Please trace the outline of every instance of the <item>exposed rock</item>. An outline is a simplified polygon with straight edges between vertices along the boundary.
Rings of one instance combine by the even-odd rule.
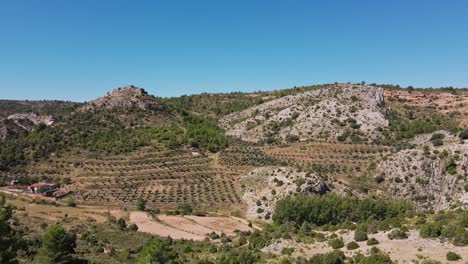
[[[98,110],[119,108],[128,109],[134,108],[144,110],[157,110],[163,108],[161,102],[155,97],[150,95],[143,89],[142,89],[132,85],[116,89],[109,92],[104,96],[97,99],[79,108],[79,111],[94,111]]]
[[[52,125],[54,123],[54,119],[52,116],[48,115],[38,115],[35,113],[25,113],[23,114],[14,114],[7,117],[8,120],[11,120],[17,124],[17,125],[22,126],[22,123],[29,121],[30,122],[36,126],[42,123],[48,126]],[[30,128],[26,127],[23,128],[30,131]]]
[[[317,175],[303,172],[290,167],[282,167],[273,166],[269,167],[260,167],[253,170],[241,178],[241,183],[245,185],[246,189],[244,194],[243,199],[247,205],[247,210],[246,217],[253,219],[262,219],[270,221],[277,201],[285,197],[290,194],[299,192],[305,195],[320,195],[333,190],[333,192],[344,193],[345,187],[338,183],[332,182]],[[268,215],[271,217],[266,217]]]
[[[0,139],[4,140],[22,131],[30,131],[42,123],[48,126],[52,125],[54,122],[54,118],[49,115],[39,115],[35,113],[19,113],[17,114],[13,114],[9,116],[5,119],[0,122]]]
[[[221,126],[226,129],[228,135],[236,136],[246,141],[257,142],[273,137],[283,142],[292,134],[301,141],[317,138],[326,138],[335,141],[337,137],[346,131],[360,135],[366,142],[380,137],[381,133],[377,129],[389,126],[381,107],[385,104],[383,89],[378,87],[343,84],[339,84],[330,87],[314,90],[299,94],[287,96],[267,102],[240,112],[233,113],[224,117],[220,121]],[[353,128],[349,127],[354,124]]]
[[[384,187],[391,196],[397,198],[405,198],[413,200],[418,209],[423,210],[432,209],[437,211],[445,209],[457,201],[464,203],[468,202],[468,195],[466,191],[468,168],[468,142],[460,143],[458,138],[449,134],[448,132],[443,132],[446,136],[444,140],[444,145],[435,147],[430,141],[431,135],[426,135],[420,136],[412,141],[418,145],[415,149],[407,149],[396,153],[387,159],[378,164],[375,177],[382,177]],[[448,164],[453,161],[452,165]]]

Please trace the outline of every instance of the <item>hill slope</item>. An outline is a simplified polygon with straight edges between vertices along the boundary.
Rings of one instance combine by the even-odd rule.
[[[336,142],[338,135],[342,141],[348,140],[363,142],[369,142],[382,136],[378,130],[389,126],[382,110],[384,103],[383,89],[371,86],[365,86],[341,84],[329,87],[318,89],[303,93],[287,96],[261,104],[243,111],[227,115],[220,120],[221,126],[226,129],[226,134],[239,137],[244,140],[254,142],[266,142],[305,141],[320,138]]]

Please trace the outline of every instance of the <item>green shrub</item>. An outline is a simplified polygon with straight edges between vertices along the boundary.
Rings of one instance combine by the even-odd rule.
[[[48,227],[42,239],[42,245],[39,251],[38,255],[36,259],[40,263],[72,263],[74,250],[76,246],[76,238],[75,234],[66,232],[63,227],[56,225]]]
[[[178,259],[179,257],[178,253],[174,249],[172,243],[172,239],[167,239],[153,238],[144,245],[139,257],[137,261],[138,264],[149,263],[170,263],[174,264],[179,263]]]
[[[440,236],[441,234],[442,229],[440,224],[436,222],[437,223],[427,223],[422,225],[420,229],[420,236],[424,238],[436,238]]]
[[[400,229],[394,229],[388,234],[388,238],[391,240],[396,239],[398,240],[407,239],[408,237],[407,233],[403,231]]]
[[[440,158],[446,158],[448,155],[448,151],[446,150],[444,150],[442,151],[438,154],[439,159]]]
[[[142,198],[140,196],[137,200],[136,204],[137,210],[141,211],[145,211],[146,207],[146,201]]]
[[[126,222],[123,218],[119,218],[117,222],[117,226],[119,230],[125,230],[127,226]]]
[[[361,230],[356,230],[354,234],[354,240],[359,242],[362,241],[366,241],[368,239],[367,234],[367,233]]]
[[[455,236],[456,232],[456,227],[451,225],[450,225],[442,228],[440,236],[447,238],[453,238]]]
[[[329,239],[328,244],[334,249],[339,249],[343,247],[344,247],[344,243],[342,239],[334,238],[330,240]]]
[[[192,206],[189,204],[181,204],[183,205],[179,205],[177,209],[182,215],[188,215],[192,214],[193,210]]]
[[[379,250],[375,250],[374,251],[375,247],[371,249],[371,255],[369,256],[364,256],[364,255],[360,253],[356,254],[353,258],[353,262],[351,263],[368,264],[391,264],[393,263],[389,256],[388,256],[384,254]]]
[[[375,238],[369,238],[371,239],[367,240],[367,245],[372,246],[370,245],[375,245],[379,244],[379,241]]]
[[[359,244],[357,242],[353,241],[352,241],[350,242],[346,245],[346,248],[349,250],[354,250],[358,248],[359,248]]]
[[[220,237],[217,233],[213,231],[213,232],[209,234],[210,239],[215,240],[215,239],[219,239]]]
[[[374,179],[375,182],[378,183],[383,183],[381,182],[385,181],[385,177],[382,175],[378,175],[380,176],[376,176]]]
[[[338,250],[336,250],[331,252],[323,254],[317,254],[313,256],[313,257],[309,259],[308,264],[344,264],[345,262],[345,256],[343,252]]]
[[[290,135],[287,136],[286,140],[291,143],[296,142],[299,140],[299,136],[290,134]]]
[[[467,246],[468,244],[468,231],[464,230],[461,230],[457,232],[453,240],[453,244],[456,246]]]
[[[461,259],[461,256],[454,252],[450,251],[446,254],[446,256],[447,260],[451,261],[455,261]]]
[[[442,139],[434,139],[436,140],[432,140],[433,147],[434,146],[442,146],[443,144],[444,143]]]
[[[454,155],[448,159],[446,165],[446,169],[449,174],[453,175],[457,173],[457,165],[456,161],[460,160],[459,159],[459,155],[457,154]]]
[[[286,255],[292,255],[290,254],[294,253],[294,248],[285,247],[281,250],[281,254]]]
[[[468,139],[468,129],[464,129],[464,130],[460,132],[458,136],[459,136],[459,138],[464,140],[467,139]]]
[[[432,135],[430,139],[431,141],[439,139],[444,139],[445,137],[445,135],[440,133],[436,133]]]
[[[138,226],[136,224],[132,224],[128,226],[128,229],[131,231],[137,231],[138,230]]]
[[[76,207],[76,201],[75,203],[74,199],[70,198],[67,200],[67,206],[72,207]]]

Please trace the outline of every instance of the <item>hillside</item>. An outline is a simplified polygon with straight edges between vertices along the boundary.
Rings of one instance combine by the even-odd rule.
[[[331,141],[337,141],[370,142],[382,137],[381,130],[389,125],[385,117],[383,109],[384,103],[383,89],[375,87],[343,84],[316,89],[308,92],[287,96],[261,104],[238,113],[233,113],[222,118],[220,122],[222,127],[226,129],[226,135],[237,136],[246,141],[271,143],[276,142],[283,142],[306,141],[319,138]]]
[[[413,141],[417,146],[412,149],[406,149],[389,156],[378,164],[375,173],[375,179],[390,196],[397,198],[404,198],[413,200],[420,210],[434,210],[439,211],[448,208],[451,204],[462,203],[468,203],[468,180],[466,176],[468,173],[468,145],[466,141],[445,131],[429,135],[419,136]]]
[[[467,89],[401,89],[392,85],[328,84],[264,92],[194,95],[160,99],[137,87],[128,86],[115,89],[89,103],[0,101],[0,114],[4,138],[0,143],[0,191],[8,195],[8,202],[14,205],[14,230],[26,239],[22,261],[39,254],[33,245],[41,239],[34,235],[50,232],[46,228],[58,223],[76,238],[75,257],[98,263],[133,263],[148,250],[146,243],[166,243],[161,252],[178,254],[181,263],[221,263],[225,259],[239,259],[238,263],[294,263],[310,256],[318,263],[327,257],[343,264],[345,258],[353,263],[392,263],[390,259],[405,262],[409,260],[444,260],[448,251],[466,255],[468,242],[467,222],[468,170]],[[59,186],[56,197],[25,193],[26,187],[53,183]],[[13,179],[18,183],[14,186],[7,186]]]
[[[18,135],[0,144],[3,182],[13,179],[29,182],[45,179],[61,182],[65,178],[71,178],[74,183],[66,188],[77,193],[76,199],[82,203],[132,206],[138,197],[146,197],[151,207],[173,207],[187,202],[206,207],[218,206],[230,200],[236,207],[247,207],[248,202],[241,199],[246,190],[239,181],[248,179],[249,172],[269,166],[285,166],[309,172],[325,180],[332,179],[356,195],[373,194],[390,197],[411,199],[422,209],[444,209],[465,196],[465,166],[458,166],[458,178],[436,175],[432,181],[426,179],[438,169],[444,175],[443,165],[449,157],[435,164],[432,157],[423,158],[428,149],[415,139],[445,128],[446,140],[453,138],[465,122],[464,106],[465,90],[405,90],[355,84],[335,84],[333,85],[309,86],[270,92],[192,95],[175,98],[158,98],[135,86],[129,86],[118,88],[97,99],[85,104],[58,102],[21,102],[3,101],[1,114],[9,125],[6,134]],[[463,145],[448,142],[445,146],[451,157],[456,150],[459,156],[463,154]],[[415,176],[409,179],[407,168],[416,167]],[[444,150],[429,144],[430,152],[439,152]],[[220,189],[204,187],[206,183],[214,187],[219,181]],[[402,178],[407,183],[403,189],[399,182]],[[444,102],[451,102],[450,107],[443,107]],[[409,159],[420,156],[416,162]],[[453,102],[459,102],[455,109]],[[179,198],[172,197],[175,192]],[[195,198],[201,195],[207,198]]]
[[[28,132],[42,123],[45,125],[52,125],[58,117],[60,119],[64,112],[69,111],[80,104],[76,103],[59,101],[26,101],[4,100],[0,100],[0,141],[13,137],[22,132]]]

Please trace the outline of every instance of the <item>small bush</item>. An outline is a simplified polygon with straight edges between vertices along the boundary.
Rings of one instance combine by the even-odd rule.
[[[441,231],[442,229],[440,224],[438,223],[427,223],[423,225],[422,226],[420,230],[420,236],[423,238],[436,238],[440,236],[441,235]]]
[[[299,136],[295,135],[288,135],[286,139],[287,139],[287,141],[291,143],[296,142],[299,140]]]
[[[136,204],[137,210],[141,211],[145,211],[146,207],[146,202],[143,198],[139,197],[141,198],[138,198]]]
[[[447,260],[451,261],[455,261],[461,259],[461,256],[454,252],[450,251],[446,254],[446,256]]]
[[[343,247],[344,247],[344,243],[342,239],[335,238],[330,240],[329,239],[328,244],[334,249],[339,249]]]
[[[218,239],[221,237],[216,233],[213,231],[214,232],[210,233],[209,237],[213,240]]]
[[[67,200],[67,206],[72,207],[76,207],[76,202],[71,198]]]
[[[286,255],[292,255],[290,254],[294,253],[294,248],[291,248],[285,247],[281,250],[281,254]]]
[[[459,133],[459,138],[465,140],[463,139],[468,139],[468,129],[465,129]]]
[[[440,133],[436,133],[432,135],[430,139],[431,141],[439,139],[444,139],[445,137],[445,135]]]
[[[436,139],[432,141],[433,146],[442,146],[443,144],[443,140],[441,139]]]
[[[457,233],[454,238],[453,240],[453,244],[456,246],[464,246],[468,245],[468,231],[464,230],[461,230],[459,233],[457,230]]]
[[[367,234],[366,232],[360,230],[356,230],[354,234],[354,240],[358,241],[358,242],[362,241],[366,241],[368,239]]]
[[[131,231],[137,231],[138,230],[138,226],[136,224],[132,224],[128,226],[128,229]]]
[[[374,180],[377,184],[378,183],[382,183],[385,179],[385,177],[381,175],[377,176],[374,178]]]
[[[367,241],[367,245],[372,246],[370,245],[375,245],[379,244],[379,241],[375,238],[371,238]]]
[[[359,248],[359,244],[357,242],[353,241],[352,241],[350,242],[346,245],[346,248],[349,250],[354,250],[358,248]]]
[[[391,231],[389,235],[388,233],[388,238],[391,240],[396,239],[398,240],[407,239],[408,237],[407,233],[403,232],[401,229],[395,229]]]
[[[117,222],[117,227],[118,225],[119,230],[124,230],[127,226],[126,222],[123,218],[119,218]]]

